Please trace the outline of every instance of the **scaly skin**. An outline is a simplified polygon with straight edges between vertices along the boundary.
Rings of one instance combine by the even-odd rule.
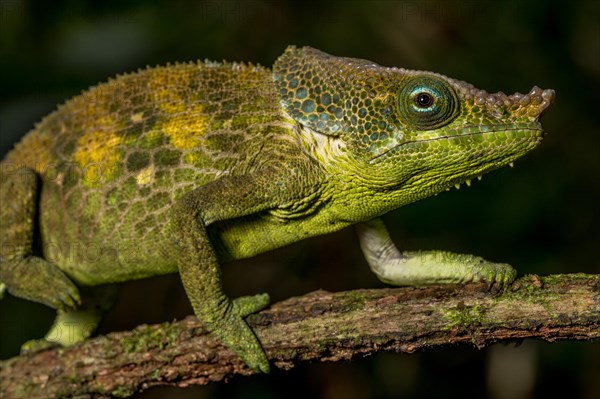
[[[1,239],[0,290],[56,308],[60,313],[47,338],[68,345],[70,340],[54,338],[66,320],[87,322],[73,342],[89,335],[99,320],[98,299],[104,295],[80,294],[81,288],[179,272],[197,318],[254,369],[267,372],[270,367],[261,346],[242,318],[268,305],[267,294],[230,300],[221,290],[220,263],[247,257],[313,236],[328,233],[355,223],[368,262],[376,274],[387,283],[420,285],[444,282],[486,281],[492,285],[506,286],[516,277],[510,265],[490,263],[474,256],[432,251],[402,253],[395,248],[378,216],[396,208],[443,191],[493,169],[507,165],[539,144],[543,134],[537,118],[553,99],[554,91],[535,88],[527,95],[488,94],[465,83],[433,73],[381,67],[369,61],[334,57],[313,49],[290,47],[276,62],[272,71],[258,66],[204,62],[152,68],[110,80],[65,103],[36,126],[3,160],[0,193]],[[40,342],[25,345],[35,349]]]

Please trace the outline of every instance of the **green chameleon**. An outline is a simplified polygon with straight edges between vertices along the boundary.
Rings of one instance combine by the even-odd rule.
[[[277,59],[272,69],[235,63],[197,62],[156,67],[121,76],[97,86],[66,102],[45,118],[19,142],[1,163],[0,290],[58,309],[57,318],[45,340],[31,341],[24,347],[40,348],[52,341],[67,345],[90,336],[112,296],[106,288],[107,284],[178,272],[197,318],[253,369],[268,372],[270,366],[261,345],[243,318],[269,305],[267,293],[230,299],[222,291],[220,263],[248,257],[310,237],[325,234],[356,224],[360,245],[372,270],[386,283],[405,285],[486,281],[493,287],[506,287],[517,274],[508,264],[491,263],[475,256],[437,251],[399,252],[378,216],[404,205],[442,192],[491,170],[507,165],[537,146],[543,138],[539,117],[553,100],[555,92],[534,87],[528,94],[489,94],[470,85],[435,73],[383,67],[365,60],[332,56],[315,49],[291,47]],[[52,338],[66,324],[81,326],[74,338]]]

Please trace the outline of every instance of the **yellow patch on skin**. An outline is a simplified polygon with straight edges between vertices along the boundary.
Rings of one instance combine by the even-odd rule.
[[[141,112],[131,115],[130,120],[134,123],[138,123],[142,121],[143,117],[143,112]]]
[[[153,171],[154,171],[154,167],[155,166],[151,165],[141,170],[136,176],[136,180],[138,185],[145,185],[149,183],[150,183]]]
[[[200,137],[206,132],[207,124],[207,117],[202,104],[190,103],[188,98],[190,94],[182,88],[187,87],[194,74],[183,71],[168,71],[164,69],[158,69],[151,72],[148,76],[148,91],[152,97],[152,102],[156,104],[160,110],[158,121],[154,128],[169,137],[170,144],[175,148],[185,150],[199,147],[201,143]]]
[[[202,104],[196,104],[188,106],[182,102],[161,104],[159,108],[169,115],[181,115],[185,117],[179,117],[167,118],[158,125],[158,129],[169,137],[171,145],[178,149],[191,149],[200,146],[201,142],[200,137],[206,132],[207,122],[207,118],[203,111]]]
[[[32,155],[32,159],[34,162],[34,170],[45,179],[48,170],[53,166],[50,157],[50,152],[45,150],[51,146],[51,141],[48,135],[39,134],[37,135],[30,135],[34,138],[27,141],[26,148],[28,147],[27,153]]]
[[[95,130],[91,130],[84,133],[79,139],[77,143],[76,150],[73,156],[75,161],[83,173],[83,182],[85,186],[90,187],[96,186],[104,182],[109,181],[114,178],[118,169],[118,164],[121,159],[121,155],[117,150],[122,143],[122,138],[116,134],[104,131]],[[107,116],[104,120],[98,121],[97,126],[111,126],[112,122]]]

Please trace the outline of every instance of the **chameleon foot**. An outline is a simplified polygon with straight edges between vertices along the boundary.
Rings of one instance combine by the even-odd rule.
[[[16,260],[3,263],[0,269],[0,279],[6,286],[8,292],[15,296],[40,303],[59,310],[68,310],[75,309],[81,301],[78,289],[72,281],[57,267],[51,263],[41,258],[32,256],[18,261]]]
[[[490,262],[478,257],[473,257],[473,281],[479,281],[486,282],[490,291],[495,292],[505,290],[514,280],[517,274],[516,270],[507,264]]]
[[[245,296],[237,298],[233,300],[233,306],[237,309],[236,313],[237,313],[242,317],[255,313],[263,309],[268,306],[270,299],[268,294],[264,293],[251,296]]]
[[[266,293],[252,296],[245,296],[232,300],[225,314],[214,321],[208,323],[201,319],[210,331],[218,335],[222,342],[235,353],[252,369],[258,372],[269,373],[270,369],[269,363],[262,347],[254,334],[243,318],[248,315],[256,312],[267,306],[269,302],[269,297]]]
[[[34,339],[27,341],[21,346],[20,353],[22,355],[26,355],[31,354],[48,349],[60,346],[57,342],[49,341],[45,339]]]
[[[35,352],[54,347],[59,346],[67,347],[83,341],[92,335],[99,323],[103,314],[111,306],[115,299],[116,290],[114,286],[97,286],[99,287],[88,288],[83,290],[85,300],[81,309],[66,311],[58,310],[53,324],[43,339],[36,339],[28,341],[22,345],[21,350],[22,354]]]

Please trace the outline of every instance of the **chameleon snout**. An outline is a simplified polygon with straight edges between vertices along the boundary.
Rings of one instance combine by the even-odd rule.
[[[503,92],[493,93],[487,93],[482,91],[475,98],[475,103],[479,105],[485,105],[490,115],[499,120],[517,117],[522,117],[531,122],[536,122],[547,108],[554,102],[555,96],[555,91],[551,89],[544,90],[534,85],[528,94],[524,94],[517,92],[511,95],[507,95]]]

